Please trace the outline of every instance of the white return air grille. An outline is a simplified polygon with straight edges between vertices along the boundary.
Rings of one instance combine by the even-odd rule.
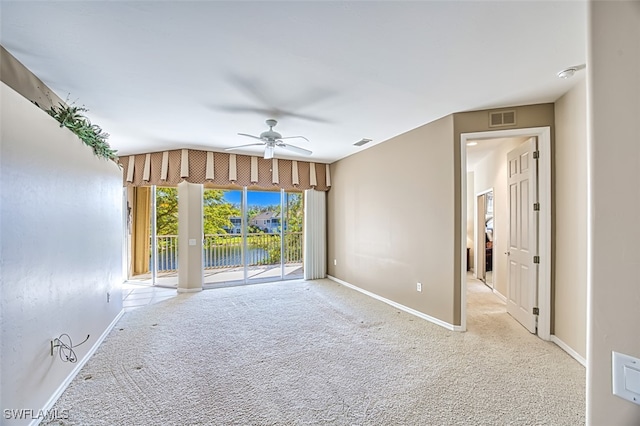
[[[495,127],[516,126],[516,110],[507,110],[505,111],[498,111],[489,113],[489,127],[491,128]]]

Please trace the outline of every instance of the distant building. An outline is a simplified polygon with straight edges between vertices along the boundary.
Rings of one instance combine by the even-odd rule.
[[[239,216],[233,216],[229,218],[229,219],[231,223],[231,227],[225,227],[225,229],[228,233],[233,234],[241,234],[242,232],[242,218]]]
[[[280,227],[280,215],[270,211],[259,213],[259,214],[250,219],[249,224],[257,227],[265,232],[271,233],[275,233],[279,231]]]

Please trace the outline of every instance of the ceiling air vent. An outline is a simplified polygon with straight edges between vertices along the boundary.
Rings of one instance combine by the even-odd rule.
[[[497,127],[512,126],[516,125],[516,110],[510,110],[506,111],[489,112],[489,127]]]
[[[363,139],[353,144],[355,146],[362,146],[372,141],[372,139],[368,139],[364,138]]]

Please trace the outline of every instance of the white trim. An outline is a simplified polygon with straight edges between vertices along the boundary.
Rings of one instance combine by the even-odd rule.
[[[461,175],[460,179],[461,185],[460,201],[461,209],[460,246],[460,305],[461,321],[459,326],[461,331],[466,331],[466,325],[467,287],[467,274],[465,262],[467,251],[467,194],[467,156],[466,135],[461,133],[461,147],[460,151],[461,165]],[[477,264],[474,263],[474,276],[477,280]],[[474,262],[476,261],[475,246],[474,248]],[[477,215],[476,208],[474,208],[474,217]],[[473,232],[477,235],[477,227]],[[474,201],[474,207],[477,201],[477,197]],[[475,222],[473,226],[478,226]],[[474,185],[475,183],[475,174],[474,176]],[[473,236],[475,241],[476,235]]]
[[[203,288],[177,288],[177,293],[192,293],[199,292],[203,290]]]
[[[92,357],[104,340],[115,326],[125,312],[123,308],[99,337],[94,344],[81,360],[77,363],[63,382],[59,386],[46,403],[42,409],[45,413],[50,410],[59,398],[86,363]],[[29,425],[34,426],[38,425],[44,419],[38,418],[33,420]]]
[[[550,324],[551,314],[551,177],[551,130],[549,126],[541,127],[466,133],[462,133],[460,139],[461,177],[461,219],[460,240],[461,246],[460,259],[466,258],[466,226],[467,214],[466,197],[467,193],[466,182],[466,141],[473,139],[504,138],[528,136],[536,136],[538,140],[538,149],[541,155],[538,161],[539,197],[540,204],[539,223],[539,255],[541,261],[539,265],[538,302],[539,311],[538,322],[538,336],[544,340],[551,340]],[[464,264],[461,260],[461,327],[466,331],[466,269]]]
[[[494,294],[495,295],[500,299],[506,304],[507,302],[507,297],[498,291],[494,288],[492,290]]]
[[[555,335],[550,335],[550,341],[554,343],[566,352],[573,358],[586,368],[586,359],[579,354],[572,348],[567,344]]]
[[[539,267],[538,306],[540,310],[540,314],[538,318],[538,336],[544,340],[550,340],[551,336],[551,265],[552,261],[551,242],[551,168],[551,140],[550,129],[548,126],[545,133],[538,135],[538,149],[540,153],[540,157],[538,161],[538,197],[540,204],[538,231],[539,239],[539,254],[541,259]]]
[[[375,299],[390,305],[396,308],[445,328],[452,331],[464,331],[460,326],[456,326],[408,307],[368,291],[330,275],[327,275],[327,278],[344,286],[350,288]]]

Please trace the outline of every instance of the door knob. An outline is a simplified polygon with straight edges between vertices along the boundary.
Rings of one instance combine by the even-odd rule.
[[[506,255],[509,256],[510,256],[510,251],[505,252]]]

